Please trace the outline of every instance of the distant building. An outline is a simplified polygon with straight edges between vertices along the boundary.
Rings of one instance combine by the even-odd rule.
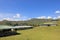
[[[49,23],[44,23],[39,26],[57,26],[57,24],[56,23],[48,22]]]

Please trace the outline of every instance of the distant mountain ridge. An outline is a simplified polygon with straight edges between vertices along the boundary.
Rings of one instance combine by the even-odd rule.
[[[57,19],[42,19],[32,18],[32,19],[24,21],[10,21],[6,20],[0,21],[0,25],[37,25],[47,22],[51,22],[59,20]]]

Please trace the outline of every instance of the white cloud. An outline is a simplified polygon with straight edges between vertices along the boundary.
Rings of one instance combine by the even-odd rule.
[[[33,18],[28,18],[28,20],[31,20]]]
[[[18,18],[22,16],[20,14],[16,14],[17,19]]]
[[[21,21],[21,19],[11,18],[3,18],[3,20],[14,21]]]
[[[52,19],[52,17],[51,16],[45,17],[47,16],[42,16],[38,17],[35,18],[39,19]]]
[[[48,16],[47,19],[52,19],[52,17],[50,16]]]
[[[3,18],[3,20],[13,21],[13,19],[11,18]]]
[[[53,19],[57,19],[57,17],[53,17]]]
[[[14,16],[12,17],[14,18],[18,18],[23,17],[18,13]]]
[[[60,11],[58,10],[54,13],[60,13]]]
[[[37,19],[46,19],[46,16],[40,16],[42,17],[37,17]]]
[[[20,15],[22,14],[17,13],[16,15],[14,14],[13,16],[9,15],[10,16],[4,16],[6,17],[3,16],[2,20],[14,21],[22,21],[27,20],[29,19],[25,16]]]
[[[60,16],[56,17],[59,18],[60,18]]]
[[[42,17],[37,17],[35,18],[40,19]]]

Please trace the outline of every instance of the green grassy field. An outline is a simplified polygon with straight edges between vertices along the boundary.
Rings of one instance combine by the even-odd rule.
[[[22,30],[18,30],[17,32],[22,34],[19,35],[10,36],[4,37],[0,37],[0,40],[60,40],[60,27],[56,26],[58,27],[36,27],[32,29]]]

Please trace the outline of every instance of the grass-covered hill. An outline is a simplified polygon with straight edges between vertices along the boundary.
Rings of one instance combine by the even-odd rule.
[[[50,26],[52,27],[36,27],[32,29],[23,30],[19,30],[16,32],[21,34],[18,35],[8,36],[4,37],[0,37],[0,40],[60,40],[60,26],[54,26],[56,27]]]
[[[39,25],[45,22],[52,22],[52,19],[40,19],[32,18],[31,20],[23,21],[10,21],[6,20],[0,21],[0,24],[3,25]]]

